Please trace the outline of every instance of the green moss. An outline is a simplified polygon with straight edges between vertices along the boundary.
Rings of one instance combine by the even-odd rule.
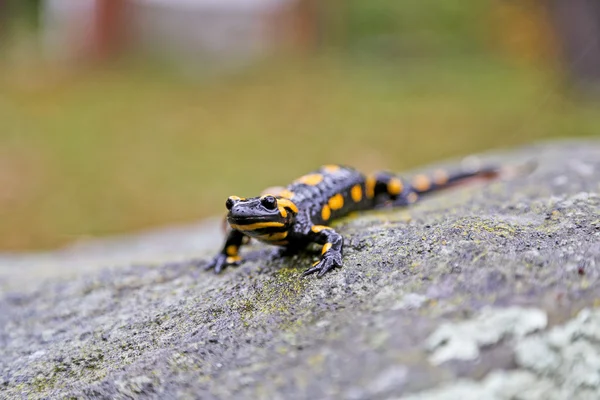
[[[461,230],[461,234],[464,236],[475,234],[490,233],[500,237],[508,238],[509,237],[513,237],[520,232],[517,227],[501,222],[496,222],[492,220],[480,219],[463,219],[453,225],[453,228]]]
[[[510,225],[502,223],[494,224],[495,225],[486,224],[482,222],[480,225],[480,229],[482,229],[486,231],[502,237],[513,237],[517,233],[517,229]]]
[[[260,290],[253,290],[249,296],[242,298],[235,298],[229,301],[228,304],[232,310],[238,313],[243,325],[247,327],[254,325],[259,320],[266,317],[280,316],[282,321],[287,320],[292,322],[284,323],[278,328],[282,330],[294,329],[301,323],[299,319],[288,318],[293,314],[299,298],[304,295],[306,289],[308,284],[308,280],[300,278],[301,270],[296,268],[296,264],[306,265],[308,257],[300,257],[297,262],[279,267],[271,280],[264,282]]]
[[[325,361],[325,357],[323,354],[319,353],[314,355],[313,355],[308,358],[308,365],[312,368],[320,367],[324,362]]]
[[[31,383],[31,386],[34,391],[38,393],[44,393],[52,389],[54,389],[58,380],[58,375],[54,375],[46,376],[36,375],[38,376],[34,377]]]

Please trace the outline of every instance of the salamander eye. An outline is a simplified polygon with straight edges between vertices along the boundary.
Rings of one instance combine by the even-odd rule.
[[[226,201],[226,207],[228,210],[232,210],[231,209],[235,203],[238,198],[234,197],[235,196],[230,196]]]
[[[277,208],[277,201],[275,197],[271,196],[265,196],[261,199],[261,203],[265,208],[269,210],[273,210]]]

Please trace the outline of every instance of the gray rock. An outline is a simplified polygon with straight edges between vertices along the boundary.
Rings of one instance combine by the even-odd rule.
[[[344,267],[319,279],[298,277],[315,258],[309,253],[282,259],[270,259],[271,248],[255,244],[245,251],[247,262],[218,276],[203,271],[195,262],[175,262],[188,256],[182,252],[165,261],[166,252],[128,253],[117,260],[111,269],[98,266],[101,251],[91,251],[89,269],[84,247],[65,264],[65,273],[61,274],[61,254],[45,254],[43,259],[11,257],[0,264],[3,291],[0,301],[0,398],[256,398],[275,399],[330,398],[367,399],[399,398],[522,399],[598,398],[600,355],[596,352],[600,329],[600,318],[592,311],[578,311],[598,305],[600,270],[600,142],[559,142],[481,156],[484,162],[515,164],[534,159],[540,164],[532,175],[456,188],[430,197],[409,208],[369,212],[339,221],[334,227],[346,237]],[[478,327],[461,331],[464,339],[475,346],[477,359],[459,359],[454,356],[431,362],[432,355],[450,342],[427,340],[443,327]],[[481,340],[480,319],[492,312],[489,335]],[[44,279],[22,272],[53,269]],[[194,255],[205,261],[209,255],[200,250]],[[548,327],[544,329],[539,316],[547,317]],[[172,243],[174,238],[165,233],[164,243]],[[86,274],[73,273],[77,264]]]

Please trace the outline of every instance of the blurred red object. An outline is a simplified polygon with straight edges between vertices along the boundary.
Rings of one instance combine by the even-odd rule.
[[[44,47],[48,56],[57,59],[87,61],[94,61],[106,59],[116,54],[123,48],[128,0],[47,0],[43,2],[41,17]]]

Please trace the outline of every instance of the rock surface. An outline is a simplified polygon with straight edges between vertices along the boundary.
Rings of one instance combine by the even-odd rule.
[[[539,166],[532,174],[510,180],[465,186],[432,196],[409,208],[371,212],[343,220],[334,225],[346,238],[344,266],[320,279],[298,277],[315,256],[307,253],[293,258],[268,259],[272,249],[255,244],[246,251],[247,261],[217,277],[190,263],[139,260],[120,267],[87,270],[86,275],[34,280],[24,287],[11,281],[10,262],[0,265],[5,281],[0,303],[0,398],[263,398],[267,399],[322,398],[367,399],[403,398],[416,399],[600,399],[600,354],[596,348],[600,337],[600,315],[594,309],[600,302],[600,141],[546,143],[514,151],[484,155],[484,161],[514,164],[535,159]],[[77,260],[85,267],[85,251]]]

